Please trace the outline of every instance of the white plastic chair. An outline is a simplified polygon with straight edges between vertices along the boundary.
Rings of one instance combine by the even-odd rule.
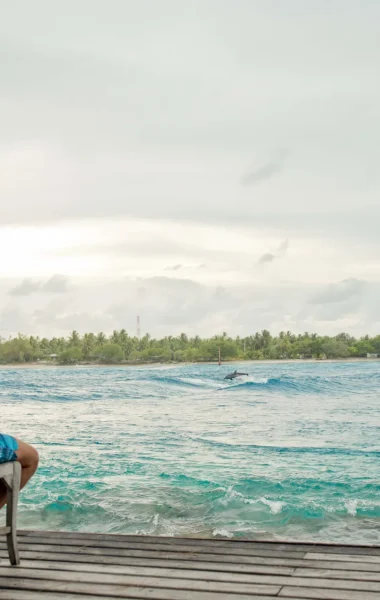
[[[7,545],[10,562],[13,565],[18,565],[20,562],[17,541],[17,523],[16,525],[18,497],[20,489],[21,473],[21,466],[19,462],[15,461],[0,464],[0,480],[4,482],[6,487],[7,493],[6,518],[6,527],[0,527],[0,534],[6,535],[7,539]]]

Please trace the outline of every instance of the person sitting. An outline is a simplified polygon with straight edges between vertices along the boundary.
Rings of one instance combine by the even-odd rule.
[[[0,463],[18,461],[21,465],[21,482],[20,487],[23,488],[37,470],[39,461],[39,456],[37,450],[32,446],[12,436],[5,434],[0,434]],[[0,509],[6,504],[7,498],[7,492],[5,483],[1,481],[0,484]]]

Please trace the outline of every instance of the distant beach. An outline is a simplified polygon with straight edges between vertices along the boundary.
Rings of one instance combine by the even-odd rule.
[[[218,362],[208,361],[202,362],[173,362],[163,363],[159,362],[139,363],[120,363],[116,364],[104,363],[89,363],[63,364],[56,362],[41,362],[0,364],[0,369],[28,369],[80,367],[93,368],[100,367],[104,368],[111,367],[125,368],[160,367],[171,368],[169,367],[196,365],[200,366],[205,365],[212,365],[219,366]],[[233,365],[238,363],[255,365],[264,364],[288,364],[297,363],[301,364],[316,363],[344,363],[367,362],[379,362],[380,358],[366,358],[355,357],[351,358],[321,359],[309,358],[311,359],[270,359],[248,360],[228,360],[222,361],[222,365]]]

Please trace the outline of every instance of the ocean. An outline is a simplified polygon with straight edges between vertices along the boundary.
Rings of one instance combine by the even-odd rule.
[[[380,544],[380,362],[322,362],[252,363],[221,365],[193,365],[138,367],[61,367],[0,369],[0,397],[3,432],[15,435],[35,445],[40,453],[40,469],[21,495],[19,518],[20,527],[56,530],[183,536],[286,539]],[[236,368],[250,373],[247,377],[229,382],[223,376]]]

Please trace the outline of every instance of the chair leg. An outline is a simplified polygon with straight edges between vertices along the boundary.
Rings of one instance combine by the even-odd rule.
[[[7,488],[6,522],[6,526],[10,527],[10,533],[7,534],[7,544],[10,562],[12,565],[16,565],[20,564],[17,540],[17,509],[20,486],[21,474],[21,466],[19,462],[14,462],[13,467],[13,476],[10,482],[6,480],[5,481]]]

